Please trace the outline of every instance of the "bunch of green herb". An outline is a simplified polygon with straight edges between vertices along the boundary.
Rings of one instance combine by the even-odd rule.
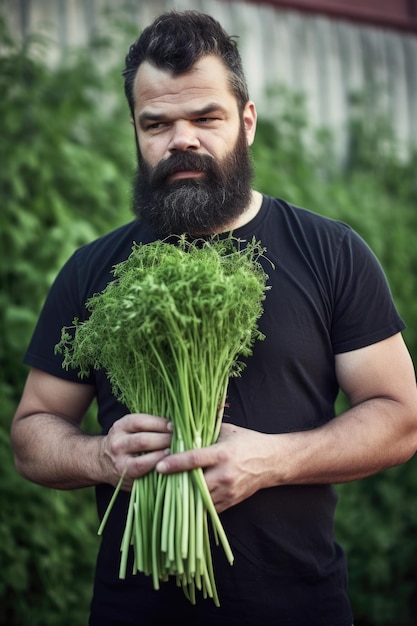
[[[114,267],[114,279],[103,292],[95,295],[86,303],[91,316],[85,321],[74,320],[74,327],[63,327],[61,341],[55,349],[64,354],[63,368],[78,368],[80,376],[88,375],[91,367],[105,370],[111,383],[114,395],[131,411],[168,417],[174,425],[171,453],[211,445],[217,440],[223,414],[229,378],[240,375],[243,366],[240,356],[250,356],[255,339],[262,339],[257,322],[263,311],[267,277],[258,260],[264,251],[255,240],[244,245],[232,237],[221,239],[216,237],[192,242],[181,236],[176,244],[159,241],[149,244],[135,244],[128,259]],[[134,572],[140,571],[152,576],[154,587],[174,575],[188,598],[194,603],[196,588],[219,604],[213,572],[209,534],[209,519],[217,542],[221,544],[229,562],[233,563],[233,554],[208,490],[202,468],[171,475],[159,475],[154,471],[133,482],[121,550],[120,577],[125,577],[127,557],[131,545],[134,551]],[[120,481],[100,526],[100,535],[121,485]]]

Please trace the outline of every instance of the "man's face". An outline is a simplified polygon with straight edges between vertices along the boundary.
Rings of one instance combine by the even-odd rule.
[[[197,234],[218,232],[235,227],[236,221],[249,205],[251,194],[252,171],[249,150],[255,132],[256,114],[253,104],[248,102],[242,115],[239,114],[236,98],[231,92],[225,67],[217,57],[207,56],[196,63],[192,70],[177,77],[158,69],[146,62],[139,67],[135,82],[135,124],[137,132],[139,159],[139,170],[135,184],[135,210],[162,235],[186,232]]]

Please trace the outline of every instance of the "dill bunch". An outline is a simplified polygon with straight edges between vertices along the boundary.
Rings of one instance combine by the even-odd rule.
[[[88,375],[92,368],[105,370],[115,396],[129,411],[164,416],[174,424],[171,453],[212,445],[218,438],[230,377],[240,375],[244,366],[241,357],[250,357],[255,341],[264,338],[258,327],[258,321],[263,311],[267,276],[258,260],[266,251],[254,240],[246,243],[232,237],[190,241],[183,235],[175,244],[159,241],[148,244],[134,244],[130,256],[114,268],[114,278],[102,292],[91,297],[86,304],[90,316],[85,322],[75,319],[72,327],[64,327],[56,351],[63,354],[63,368],[77,368],[81,377]],[[219,605],[212,564],[209,531],[209,519],[217,542],[222,544],[227,560],[233,564],[233,554],[204,479],[203,470],[199,469],[171,475],[160,475],[153,471],[133,483],[121,548],[120,577],[125,578],[127,558],[131,545],[134,551],[134,572],[140,571],[152,576],[154,588],[173,575],[191,602],[196,602],[196,588]],[[121,485],[121,478],[99,528],[101,534]]]

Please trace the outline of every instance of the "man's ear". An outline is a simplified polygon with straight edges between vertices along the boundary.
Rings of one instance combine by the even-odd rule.
[[[243,112],[243,122],[247,140],[248,146],[251,146],[254,140],[256,131],[257,115],[256,108],[254,102],[250,101],[245,105]]]

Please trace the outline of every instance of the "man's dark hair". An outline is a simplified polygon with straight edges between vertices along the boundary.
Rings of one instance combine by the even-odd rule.
[[[134,82],[139,67],[145,60],[160,69],[176,75],[187,72],[202,57],[206,55],[216,55],[221,59],[228,70],[231,89],[237,99],[239,110],[242,112],[249,99],[248,90],[241,59],[235,39],[227,34],[218,21],[208,15],[193,11],[187,11],[181,12],[171,11],[161,15],[143,31],[139,38],[131,45],[125,60],[125,67],[123,74],[125,81],[125,92],[132,114],[134,110],[134,96],[133,92]]]

